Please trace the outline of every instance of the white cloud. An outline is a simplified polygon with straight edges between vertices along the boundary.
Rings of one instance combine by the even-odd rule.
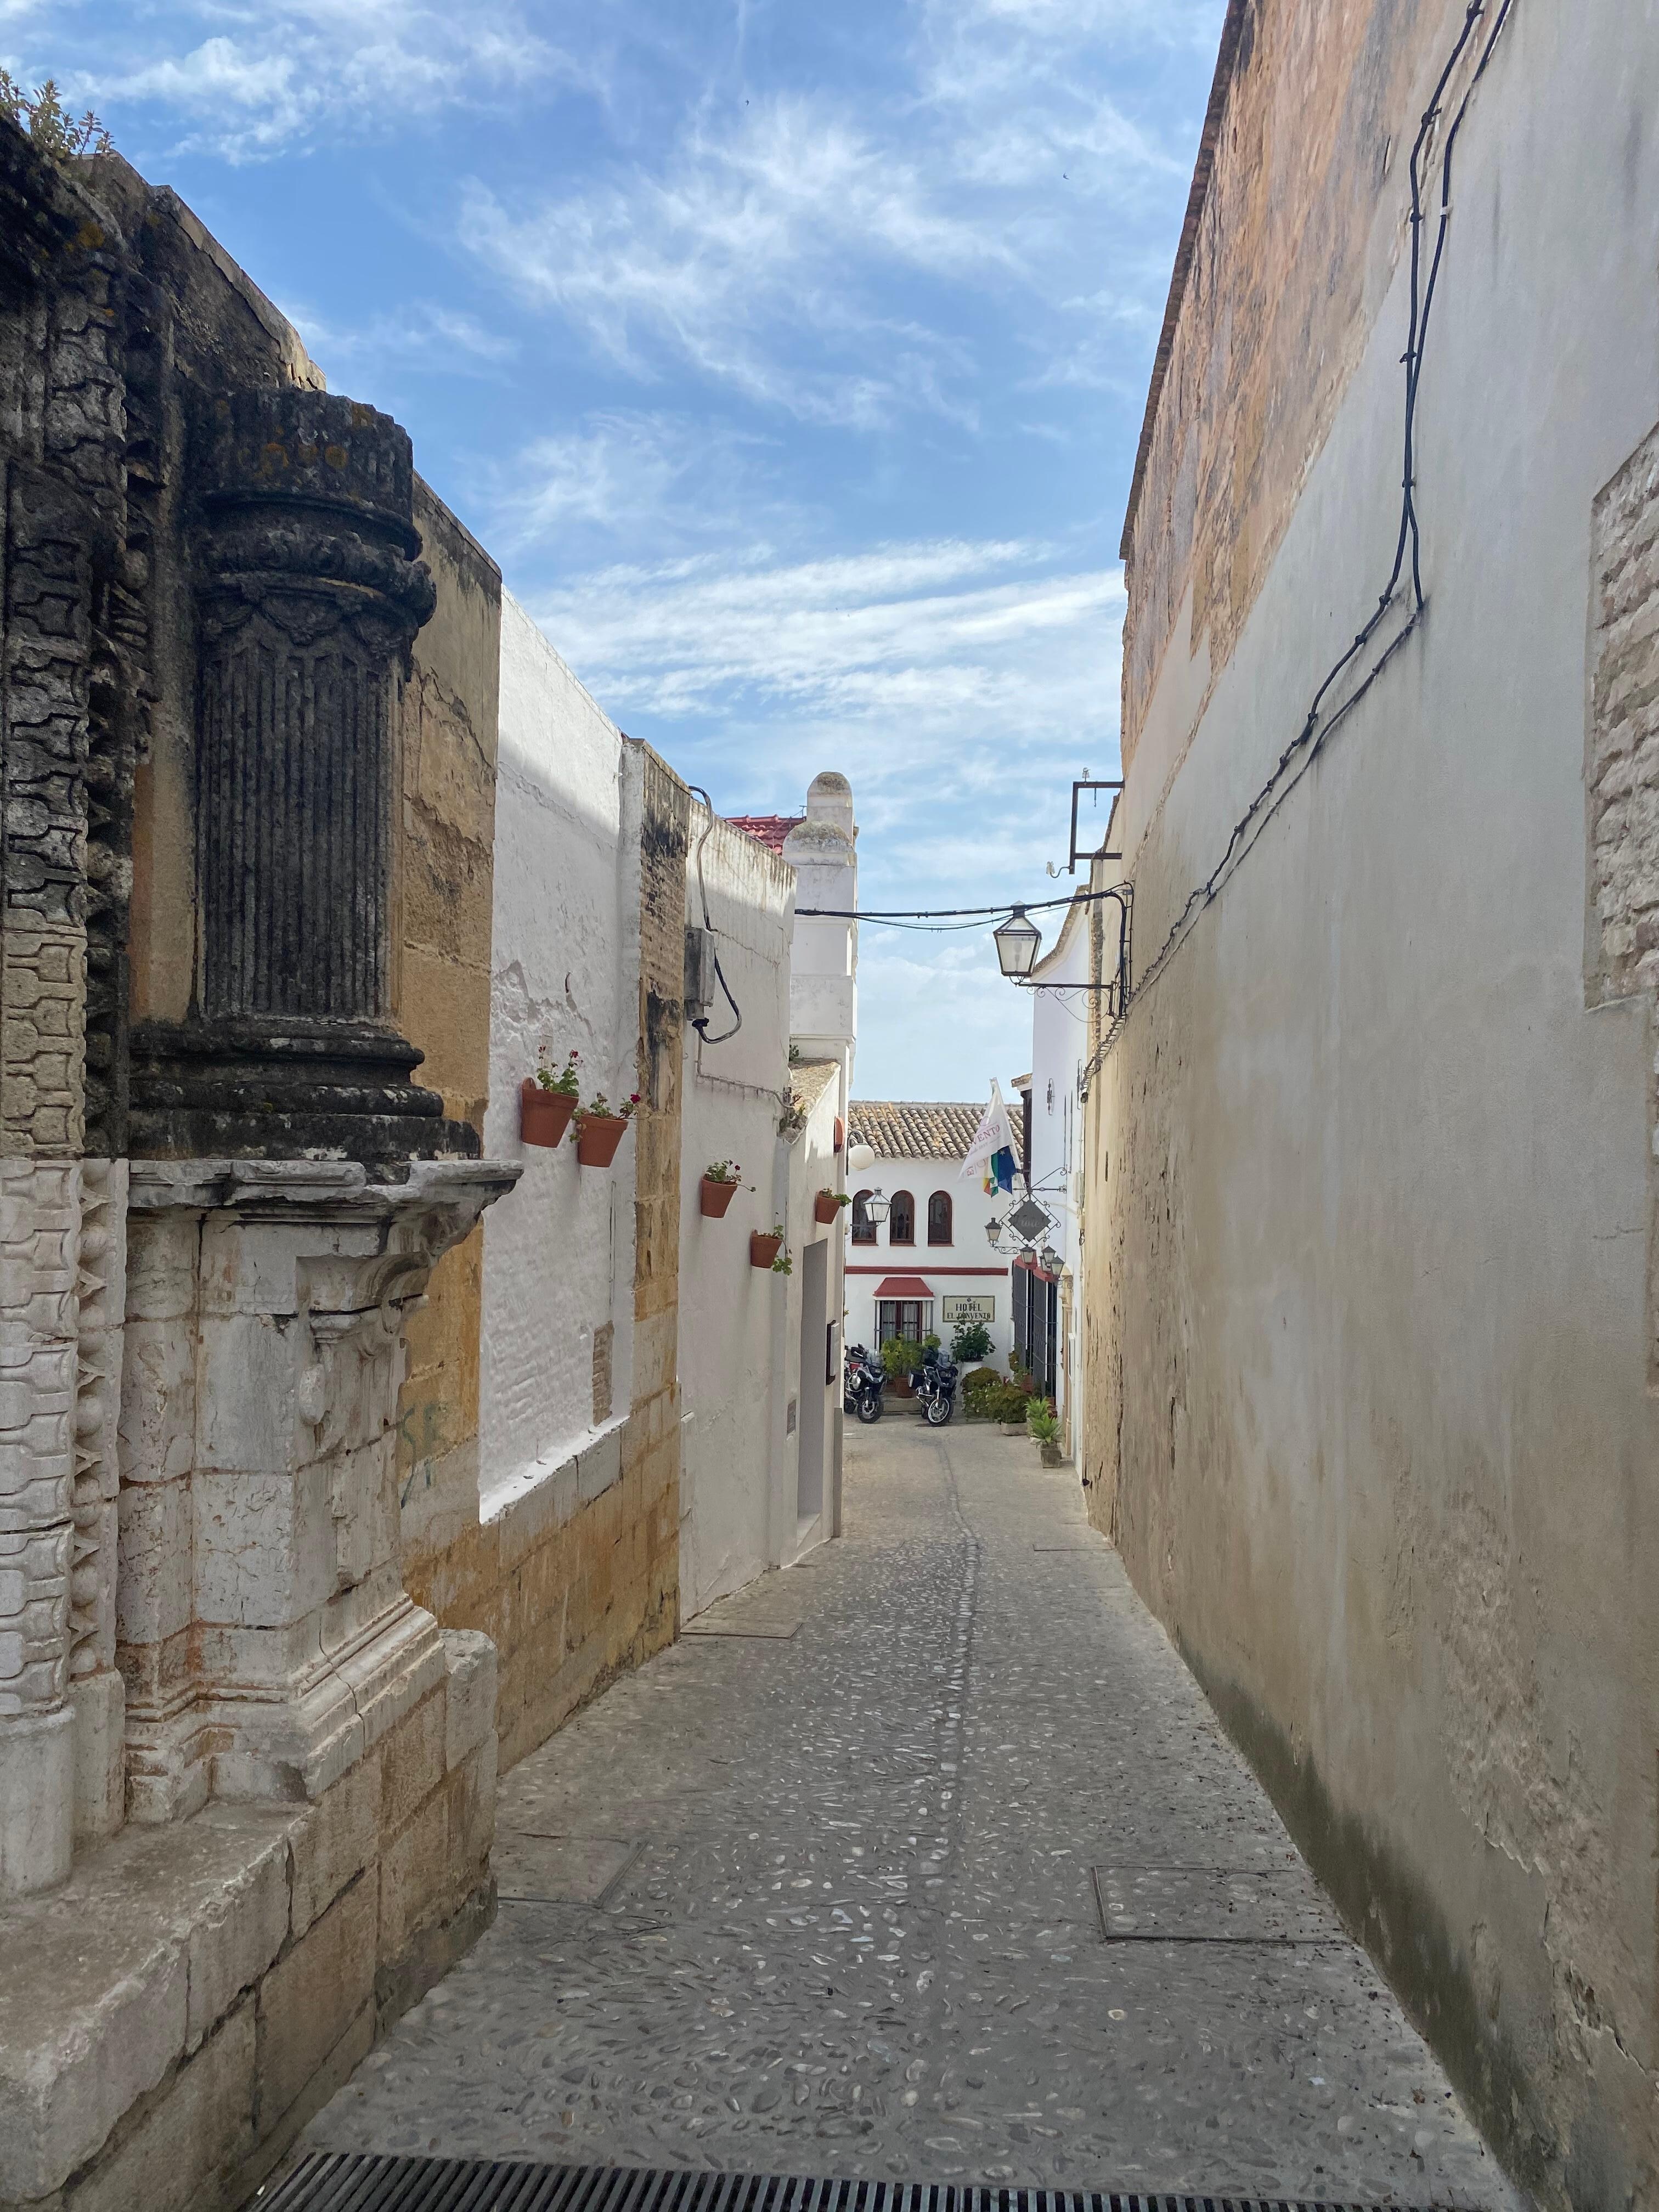
[[[967,361],[964,349],[913,315],[896,315],[878,304],[870,278],[892,270],[958,280],[1020,273],[1014,241],[1001,229],[948,208],[914,161],[823,104],[790,95],[761,102],[725,131],[696,121],[658,170],[634,166],[573,197],[514,207],[476,181],[465,193],[461,234],[511,289],[567,317],[616,362],[647,379],[669,357],[808,420],[870,427],[906,405],[951,410],[946,380]]]
[[[355,326],[341,327],[304,306],[281,302],[283,311],[299,331],[312,357],[331,376],[335,368],[410,369],[452,374],[491,374],[517,353],[516,341],[488,329],[471,316],[434,301],[413,301],[390,313],[378,312]]]
[[[414,118],[447,106],[486,106],[527,86],[558,82],[593,84],[592,70],[531,28],[523,9],[507,0],[469,0],[459,7],[419,0],[164,0],[144,18],[99,41],[94,59],[58,70],[76,93],[118,116],[124,108],[153,106],[183,123],[185,147],[211,150],[234,163],[266,156],[325,131],[349,131],[354,138],[392,137]]]

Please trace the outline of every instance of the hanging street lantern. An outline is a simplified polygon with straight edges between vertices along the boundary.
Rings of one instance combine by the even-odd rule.
[[[890,1210],[890,1201],[878,1189],[866,1194],[863,1201],[863,1209],[866,1219],[874,1225],[879,1225],[888,1219]]]
[[[1046,1272],[1051,1274],[1058,1274],[1061,1267],[1061,1256],[1052,1245],[1046,1244],[1041,1249],[1038,1257],[1039,1265]]]
[[[1020,981],[1029,979],[1041,944],[1041,933],[1029,921],[1024,907],[1016,905],[1008,920],[993,932],[1001,972],[1006,979]]]
[[[993,1248],[999,1248],[999,1241],[1002,1233],[1003,1224],[1001,1219],[994,1216],[988,1219],[985,1225],[988,1241]]]

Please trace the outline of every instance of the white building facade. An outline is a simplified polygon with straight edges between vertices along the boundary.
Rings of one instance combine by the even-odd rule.
[[[953,1330],[962,1321],[980,1320],[992,1334],[991,1362],[1006,1363],[1012,1344],[1010,1262],[989,1241],[988,1224],[1007,1209],[1006,1194],[987,1195],[978,1175],[964,1179],[961,1168],[985,1109],[969,1102],[854,1101],[849,1115],[850,1158],[865,1163],[850,1170],[848,1186],[854,1201],[847,1216],[846,1332],[848,1340],[873,1350],[891,1335],[920,1340],[931,1332],[948,1345]],[[865,1201],[879,1192],[890,1210],[879,1224],[869,1217]]]

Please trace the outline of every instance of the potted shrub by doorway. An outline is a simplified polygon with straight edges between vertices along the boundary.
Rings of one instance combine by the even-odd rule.
[[[555,1071],[544,1059],[533,1078],[526,1078],[520,1085],[520,1132],[522,1140],[528,1145],[550,1148],[558,1146],[577,1108],[579,1053],[571,1049],[562,1069]]]
[[[739,1186],[741,1170],[740,1164],[730,1159],[711,1163],[704,1170],[700,1181],[700,1206],[702,1214],[707,1218],[723,1218]]]
[[[639,1102],[639,1093],[632,1094],[628,1101],[613,1109],[602,1092],[587,1105],[578,1108],[575,1116],[577,1157],[580,1165],[589,1167],[608,1167],[612,1162]]]
[[[814,1204],[814,1217],[817,1223],[827,1224],[834,1223],[842,1209],[851,1204],[851,1195],[846,1193],[837,1193],[826,1188],[819,1190],[816,1195]]]
[[[1036,1399],[1028,1409],[1027,1424],[1030,1435],[1039,1443],[1042,1463],[1047,1467],[1058,1467],[1063,1463],[1060,1447],[1060,1425],[1052,1402]]]
[[[782,1224],[778,1224],[771,1232],[751,1232],[750,1238],[750,1260],[751,1267],[768,1271],[775,1267],[784,1243],[785,1232]]]

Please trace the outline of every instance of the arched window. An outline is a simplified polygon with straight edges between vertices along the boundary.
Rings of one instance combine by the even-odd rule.
[[[877,1241],[876,1227],[868,1216],[866,1202],[871,1194],[866,1189],[854,1194],[851,1212],[851,1242],[861,1244],[874,1244]]]
[[[915,1239],[915,1212],[914,1198],[910,1193],[902,1190],[894,1194],[890,1201],[889,1245],[914,1245]]]
[[[930,1246],[952,1244],[952,1202],[950,1194],[938,1190],[929,1198],[927,1212],[927,1241]]]

